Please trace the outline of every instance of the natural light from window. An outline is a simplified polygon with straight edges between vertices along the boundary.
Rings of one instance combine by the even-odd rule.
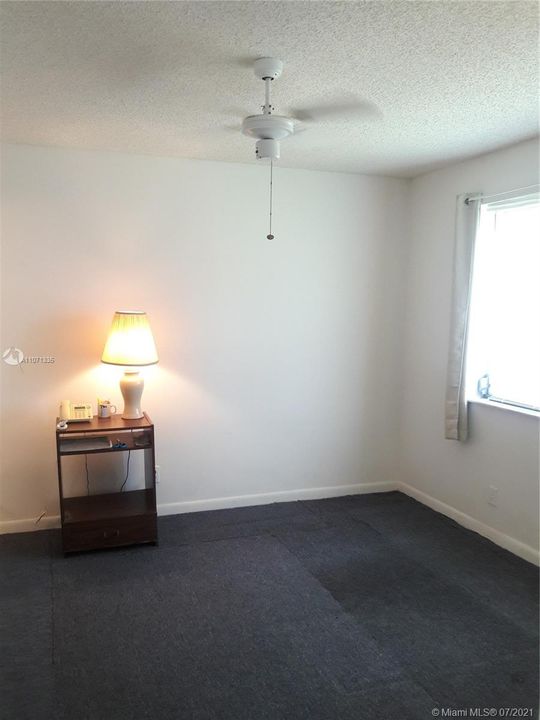
[[[540,410],[540,196],[536,193],[524,197],[481,205],[479,226],[476,239],[469,323],[467,361],[467,399],[483,398],[496,402],[503,402]]]

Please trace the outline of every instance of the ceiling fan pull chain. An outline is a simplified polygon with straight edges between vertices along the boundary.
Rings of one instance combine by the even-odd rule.
[[[271,159],[270,164],[270,194],[269,217],[269,234],[267,235],[267,239],[272,240],[274,239],[274,235],[272,233],[272,215],[273,193],[273,162]]]

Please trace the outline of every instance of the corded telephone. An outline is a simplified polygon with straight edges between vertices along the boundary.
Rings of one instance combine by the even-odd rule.
[[[76,403],[64,400],[60,405],[59,416],[60,420],[68,423],[71,422],[86,422],[92,420],[93,416],[92,405],[88,403]]]

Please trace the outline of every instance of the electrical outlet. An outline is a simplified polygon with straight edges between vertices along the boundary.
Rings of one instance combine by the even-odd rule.
[[[492,485],[491,484],[488,488],[488,504],[493,505],[491,506],[497,507],[498,505],[498,488]]]
[[[155,467],[155,480],[156,484],[159,484],[160,482],[160,467],[161,466],[157,465]]]

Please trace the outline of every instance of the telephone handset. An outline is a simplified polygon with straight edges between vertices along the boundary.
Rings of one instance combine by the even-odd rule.
[[[73,422],[86,422],[92,420],[93,416],[92,405],[88,403],[76,403],[65,400],[60,404],[59,419],[68,423]]]

